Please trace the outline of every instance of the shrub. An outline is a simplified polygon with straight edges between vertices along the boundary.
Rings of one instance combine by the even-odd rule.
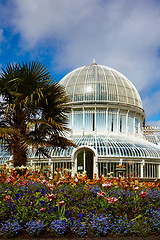
[[[25,225],[25,229],[26,231],[29,235],[38,236],[43,233],[45,229],[45,225],[44,221],[37,220],[33,220],[31,221],[26,223]]]
[[[18,235],[21,230],[22,230],[22,226],[20,225],[18,221],[5,221],[5,222],[0,224],[0,236],[7,237],[12,237]]]
[[[49,230],[56,236],[61,236],[65,234],[67,230],[68,225],[66,221],[61,220],[57,219],[59,220],[56,220],[52,222],[51,223]]]

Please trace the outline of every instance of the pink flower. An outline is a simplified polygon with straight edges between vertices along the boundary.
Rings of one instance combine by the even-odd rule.
[[[145,198],[147,198],[147,193],[142,191],[140,194],[140,197]]]
[[[64,204],[64,201],[59,201],[58,205],[59,203],[59,207],[60,206]]]
[[[26,179],[23,183],[24,186],[29,186],[30,182],[27,180]]]
[[[108,189],[112,187],[113,184],[111,182],[107,182],[103,184],[102,183],[102,187],[108,188]]]
[[[9,201],[12,202],[13,200],[10,195],[5,194],[5,196],[3,200],[5,201]]]
[[[123,187],[126,191],[129,186],[130,185],[128,185],[127,184],[123,186]]]
[[[6,183],[9,184],[9,183],[14,181],[14,178],[10,175],[7,180]]]
[[[63,183],[63,181],[60,181],[56,183],[58,184],[56,185],[61,186]]]
[[[113,204],[118,201],[118,199],[114,197],[111,198],[109,197],[104,198],[109,202],[107,203]]]
[[[51,190],[55,189],[54,188],[54,185],[53,185],[49,183],[45,185],[47,186],[47,188]]]
[[[46,208],[41,208],[40,211],[42,212],[46,210]]]
[[[48,194],[47,196],[49,201],[52,201],[56,199],[56,197],[52,194]]]
[[[46,180],[42,180],[41,183],[44,184],[48,182]]]
[[[100,192],[96,194],[100,197],[104,197],[105,196],[105,192],[101,191]]]

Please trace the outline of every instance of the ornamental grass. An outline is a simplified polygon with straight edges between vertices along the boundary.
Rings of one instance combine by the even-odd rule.
[[[26,169],[20,172],[15,169],[7,170],[4,166],[0,174],[0,237],[5,237],[7,238],[19,235],[26,236],[38,236],[47,234],[50,236],[76,236],[80,237],[93,236],[114,236],[118,235],[123,236],[131,235],[139,236],[160,235],[160,184],[158,181],[150,182],[140,182],[140,179],[135,179],[131,177],[120,178],[97,176],[95,175],[93,179],[88,179],[87,174],[75,174],[74,178],[68,172],[61,174],[58,170],[51,179],[51,172],[30,171]]]

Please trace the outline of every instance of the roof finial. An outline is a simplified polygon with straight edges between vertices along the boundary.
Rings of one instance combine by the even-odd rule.
[[[93,60],[93,64],[97,62],[96,61],[94,57]]]

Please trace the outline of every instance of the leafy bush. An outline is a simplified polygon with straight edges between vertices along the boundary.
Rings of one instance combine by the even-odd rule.
[[[45,222],[43,221],[32,220],[32,221],[26,223],[25,225],[25,229],[26,231],[29,235],[38,236],[44,232],[45,228]]]
[[[66,221],[60,220],[58,219],[56,220],[52,222],[51,222],[49,230],[56,236],[62,236],[66,233],[68,225]]]
[[[14,221],[6,221],[0,224],[0,236],[8,237],[12,237],[18,235],[22,229],[22,226],[18,223],[20,222]]]

